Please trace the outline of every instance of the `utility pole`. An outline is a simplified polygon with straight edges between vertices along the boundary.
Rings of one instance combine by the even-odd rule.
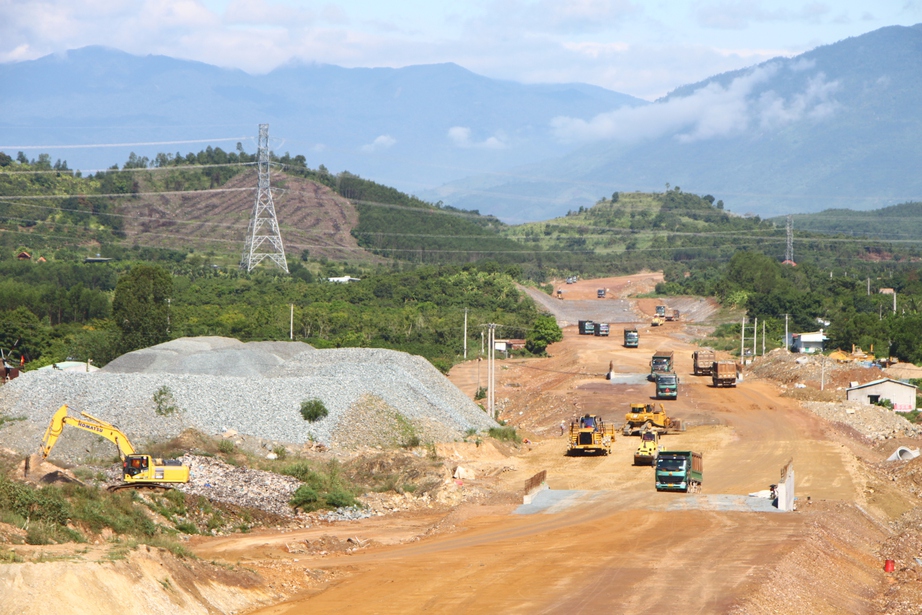
[[[294,341],[293,340],[293,304],[290,304],[290,340]]]
[[[488,326],[489,338],[488,343],[489,347],[488,360],[488,410],[491,417],[495,420],[497,417],[495,405],[495,334],[496,324],[491,322]]]
[[[867,296],[870,296],[870,279],[868,276],[867,281]]]
[[[824,355],[822,356],[821,373],[821,391],[824,391],[825,375],[826,356]]]
[[[268,258],[287,274],[289,271],[271,193],[269,167],[268,124],[259,124],[258,159],[258,188],[254,208],[250,220],[240,267],[248,272],[252,271],[263,259]],[[268,243],[268,250],[259,250],[264,243]]]
[[[763,327],[762,334],[763,332],[762,341],[762,356],[764,357],[766,349],[765,336],[766,328],[766,324],[764,320],[763,321]]]
[[[467,361],[467,332],[468,312],[468,308],[465,308],[464,313],[464,332],[463,336],[464,340],[463,345],[463,359]]]
[[[897,304],[896,296],[896,292],[894,289],[893,298],[893,313],[895,316],[896,312],[896,302]]]
[[[744,316],[741,323],[741,342],[740,361],[741,365],[745,363],[744,355],[745,339],[745,331],[746,317]]]
[[[788,320],[789,314],[785,314],[785,330],[784,345],[786,350],[790,350],[789,335],[788,324]]]
[[[757,316],[754,320],[753,339],[753,360],[757,355],[757,335],[758,331],[757,326],[758,324],[758,320]]]

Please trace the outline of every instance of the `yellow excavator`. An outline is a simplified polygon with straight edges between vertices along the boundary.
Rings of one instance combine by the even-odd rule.
[[[171,483],[188,483],[190,475],[190,468],[182,464],[181,460],[155,458],[149,455],[137,453],[127,436],[115,426],[82,411],[81,417],[69,416],[67,405],[63,405],[54,414],[43,438],[41,448],[42,459],[46,459],[66,426],[70,425],[96,434],[111,441],[117,446],[122,462],[124,483],[110,488],[110,490],[133,486],[167,486]]]

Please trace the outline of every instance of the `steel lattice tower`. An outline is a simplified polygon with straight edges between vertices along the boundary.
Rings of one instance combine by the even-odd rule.
[[[793,216],[789,214],[786,219],[786,225],[787,243],[786,248],[785,263],[794,264],[793,253]]]
[[[250,219],[240,266],[248,272],[253,270],[263,259],[268,258],[275,262],[285,273],[289,272],[271,193],[269,169],[268,124],[259,124],[258,156],[258,191],[252,215]],[[265,249],[261,249],[265,243]]]

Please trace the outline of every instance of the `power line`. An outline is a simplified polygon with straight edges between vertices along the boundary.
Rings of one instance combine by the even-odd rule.
[[[0,145],[0,150],[33,150],[46,148],[51,149],[84,149],[118,147],[129,147],[152,146],[219,142],[234,141],[241,141],[251,139],[253,137],[224,137],[220,138],[188,140],[141,142],[117,143],[82,144],[60,145]]]
[[[22,175],[67,174],[73,176],[76,172],[85,173],[115,173],[138,172],[152,172],[199,169],[222,167],[249,166],[255,166],[256,162],[239,162],[237,163],[207,164],[206,165],[190,164],[146,167],[137,167],[118,169],[58,169],[23,171],[0,171],[0,177],[7,175]]]

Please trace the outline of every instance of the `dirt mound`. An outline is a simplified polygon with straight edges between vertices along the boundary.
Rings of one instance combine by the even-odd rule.
[[[841,397],[844,397],[844,390],[853,382],[865,383],[884,377],[882,371],[875,367],[865,367],[852,362],[841,362],[816,355],[791,353],[783,349],[776,349],[763,356],[757,358],[747,369],[744,375],[773,380],[789,386],[798,384],[817,389],[821,388],[832,390],[842,389]]]

